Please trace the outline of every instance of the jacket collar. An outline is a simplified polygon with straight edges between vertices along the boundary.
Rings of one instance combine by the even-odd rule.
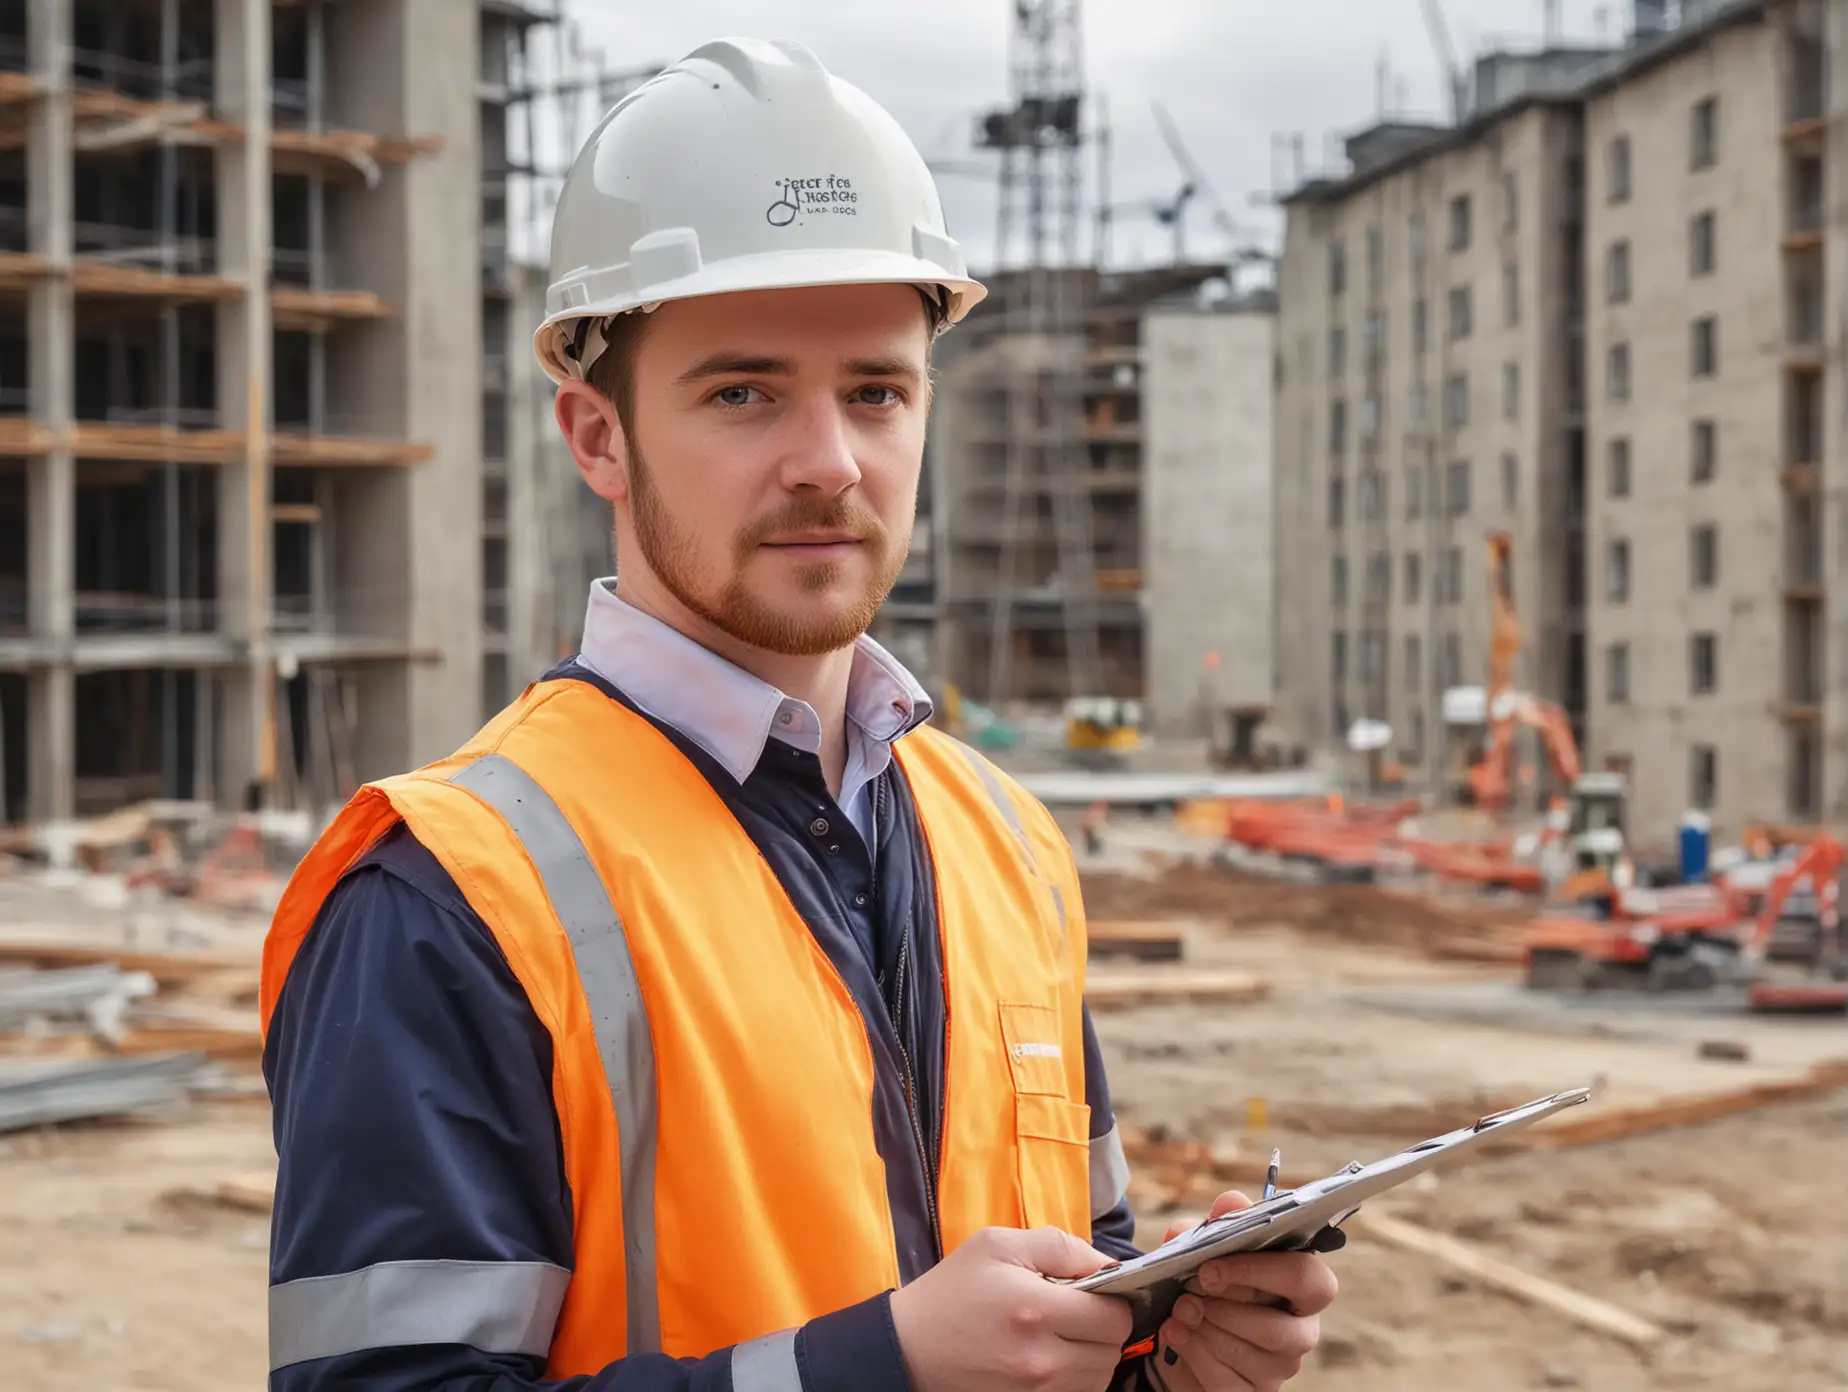
[[[741,784],[755,770],[770,737],[814,753],[821,747],[819,716],[808,703],[791,697],[707,649],[669,625],[633,607],[617,595],[614,576],[592,582],[578,662],[619,689],[645,713],[673,727],[709,753]],[[875,773],[889,762],[891,744],[932,716],[933,702],[911,673],[875,640],[865,635],[856,641],[847,699],[849,761]]]

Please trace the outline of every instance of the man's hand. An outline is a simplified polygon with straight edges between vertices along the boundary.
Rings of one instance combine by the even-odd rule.
[[[974,1234],[927,1274],[892,1295],[891,1311],[904,1360],[915,1392],[1103,1392],[1118,1365],[1133,1322],[1127,1303],[1117,1298],[1091,1294],[1050,1283],[1045,1277],[1075,1278],[1093,1273],[1111,1260],[1078,1239],[1051,1227],[1025,1231],[991,1228]]]
[[[1338,1290],[1334,1273],[1319,1256],[1308,1253],[1241,1253],[1203,1264],[1194,1281],[1205,1295],[1185,1294],[1160,1330],[1157,1352],[1151,1358],[1151,1377],[1169,1392],[1274,1392],[1300,1371],[1304,1359],[1319,1341],[1319,1313],[1331,1304]],[[1220,1196],[1210,1212],[1213,1218],[1251,1206],[1244,1194],[1230,1192]],[[1182,1220],[1169,1229],[1170,1238],[1194,1225]]]

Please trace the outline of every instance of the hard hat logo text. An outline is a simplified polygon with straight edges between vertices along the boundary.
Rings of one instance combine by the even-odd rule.
[[[789,226],[805,215],[857,215],[857,193],[845,176],[829,175],[823,177],[782,179],[775,182],[780,195],[766,211],[766,220],[774,227]]]

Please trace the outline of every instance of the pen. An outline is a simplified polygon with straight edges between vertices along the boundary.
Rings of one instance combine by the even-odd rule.
[[[1262,1198],[1266,1201],[1275,1195],[1278,1183],[1281,1156],[1280,1149],[1273,1149],[1268,1168]]]

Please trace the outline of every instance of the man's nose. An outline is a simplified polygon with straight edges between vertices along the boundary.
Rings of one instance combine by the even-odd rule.
[[[785,443],[782,476],[783,485],[788,489],[811,488],[833,497],[860,481],[862,473],[854,455],[852,438],[845,405],[829,396],[811,399],[790,417],[790,434]]]

